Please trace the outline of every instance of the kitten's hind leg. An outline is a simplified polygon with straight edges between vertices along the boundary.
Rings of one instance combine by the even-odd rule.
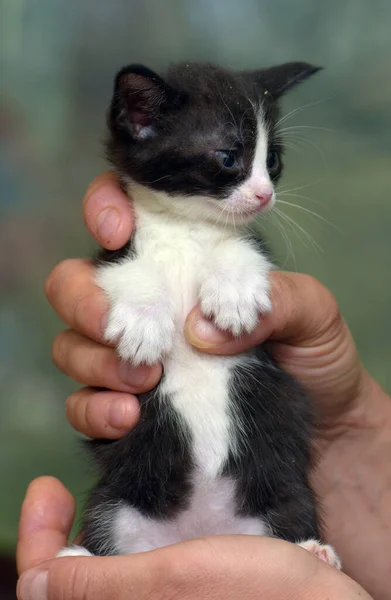
[[[339,571],[341,568],[341,561],[335,550],[331,546],[327,544],[323,544],[318,541],[314,539],[311,539],[306,541],[298,543],[297,545],[305,549],[313,554],[331,566],[337,568]]]
[[[75,556],[94,556],[87,549],[81,546],[74,545],[69,547],[65,547],[57,553],[56,557]]]

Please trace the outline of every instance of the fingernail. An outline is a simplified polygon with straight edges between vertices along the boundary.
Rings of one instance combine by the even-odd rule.
[[[99,237],[102,241],[107,242],[111,241],[112,236],[116,233],[119,227],[120,223],[120,215],[118,211],[114,208],[106,208],[98,215],[97,220],[97,232]]]
[[[119,367],[119,374],[122,381],[128,385],[135,387],[141,387],[145,382],[150,373],[150,367],[144,366],[134,367],[125,362],[120,362]]]
[[[31,569],[21,576],[18,582],[17,589],[17,596],[18,600],[48,600],[48,571],[40,569]]]
[[[107,420],[108,424],[112,427],[120,430],[125,429],[129,424],[125,422],[128,409],[128,405],[125,400],[121,398],[118,398],[111,401],[108,409]]]
[[[232,340],[232,335],[227,332],[222,331],[216,328],[212,321],[205,318],[205,317],[197,315],[190,315],[185,325],[184,331],[187,339],[193,346],[202,349],[206,349],[215,347],[228,342]]]

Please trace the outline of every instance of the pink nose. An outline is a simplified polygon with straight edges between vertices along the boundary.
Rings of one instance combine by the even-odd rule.
[[[273,192],[271,191],[266,191],[268,192],[263,192],[260,194],[256,194],[256,198],[260,201],[261,206],[266,206],[270,201],[273,195]]]

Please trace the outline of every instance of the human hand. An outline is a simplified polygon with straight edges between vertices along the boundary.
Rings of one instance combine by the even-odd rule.
[[[273,273],[271,277],[273,310],[271,314],[261,318],[255,333],[235,340],[214,329],[209,322],[205,322],[196,306],[189,316],[184,330],[190,342],[204,352],[226,354],[239,352],[266,340],[284,369],[290,372],[306,386],[317,406],[320,422],[317,444],[320,450],[320,460],[312,485],[321,501],[325,514],[327,541],[333,545],[342,557],[343,569],[380,599],[391,573],[391,524],[390,503],[384,500],[390,492],[389,466],[391,459],[391,401],[361,366],[350,332],[339,314],[337,304],[331,293],[310,276],[291,273]],[[53,350],[55,362],[66,374],[89,386],[73,394],[67,401],[68,418],[75,428],[91,437],[120,438],[138,421],[138,402],[133,394],[150,389],[158,382],[162,371],[159,365],[141,371],[119,363],[114,350],[104,344],[101,324],[107,309],[101,293],[93,282],[94,270],[89,261],[71,260],[60,264],[49,277],[46,290],[49,299],[58,314],[72,328],[56,337]],[[87,227],[100,244],[111,249],[117,249],[127,242],[133,226],[131,207],[113,174],[105,174],[96,180],[90,187],[83,204]],[[101,230],[102,216],[110,205],[120,216],[117,229],[110,232]],[[197,327],[208,329],[208,336],[201,340],[194,335]],[[140,375],[145,377],[144,383],[137,379]],[[111,391],[99,391],[95,388],[106,388]],[[374,558],[371,564],[368,554]]]
[[[250,600],[266,597],[270,600],[320,600],[325,598],[351,600],[370,600],[370,596],[354,581],[301,548],[283,541],[253,536],[219,536],[199,539],[140,554],[110,557],[78,557],[52,558],[67,542],[74,515],[74,499],[58,480],[42,476],[30,484],[22,508],[17,556],[20,577],[17,590],[17,600],[131,600],[196,599],[235,600],[242,597]]]
[[[271,274],[273,312],[261,318],[255,331],[238,339],[218,330],[202,316],[199,307],[195,307],[188,317],[184,331],[190,343],[202,351],[215,354],[235,354],[267,340],[283,368],[292,373],[308,389],[322,414],[322,425],[332,429],[337,421],[340,426],[340,417],[353,411],[367,383],[366,374],[360,362],[348,328],[339,314],[337,303],[331,293],[315,279],[306,275],[276,272]],[[68,401],[68,416],[73,426],[92,437],[120,438],[136,421],[138,416],[137,401],[130,394],[148,390],[155,386],[161,374],[161,366],[136,368],[119,362],[113,349],[104,345],[102,324],[107,308],[101,292],[94,282],[94,270],[90,262],[83,260],[67,260],[59,264],[48,278],[46,289],[47,296],[58,314],[72,328],[56,337],[53,350],[54,359],[58,367],[72,378],[95,388],[106,388],[113,391],[109,392],[88,388],[76,393]],[[118,249],[129,239],[134,224],[131,206],[113,174],[106,173],[95,180],[89,188],[83,203],[84,217],[88,229],[101,245],[110,249]]]

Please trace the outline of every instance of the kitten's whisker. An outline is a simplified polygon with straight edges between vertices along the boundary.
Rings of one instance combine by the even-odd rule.
[[[328,128],[315,126],[305,125],[295,125],[297,126],[292,126],[286,127],[279,129],[279,132],[286,132],[290,130],[304,129],[317,130],[318,130],[335,133],[335,130]]]
[[[145,181],[145,185],[151,185],[166,178],[171,177],[171,174],[169,174],[161,177],[152,181],[146,182]]]
[[[339,232],[343,233],[336,225],[324,217],[313,211],[307,208],[300,205],[282,200],[281,199],[277,197],[277,201],[278,203],[297,208],[317,218],[329,225]]]
[[[273,211],[274,209],[275,214],[279,216],[290,228],[296,236],[305,247],[307,247],[307,245],[299,234],[291,222],[287,219],[285,214],[276,207],[274,207]]]
[[[239,127],[240,137],[245,141],[244,139],[242,125],[243,127],[243,121],[245,114],[254,108],[250,102],[251,106],[243,112],[241,118]]]
[[[327,166],[327,163],[325,155],[322,149],[316,144],[311,140],[307,138],[295,135],[293,139],[298,143],[300,143],[304,146],[309,145],[315,149],[318,152],[322,159],[325,166]],[[286,142],[283,143],[286,144]]]
[[[237,125],[235,117],[231,110],[225,101],[219,89],[218,91],[219,95],[223,103],[229,112],[232,118],[235,125],[236,128],[237,126]]]
[[[299,194],[294,193],[290,193],[288,189],[284,191],[278,191],[278,196],[282,196],[295,197],[310,201],[319,206],[323,209],[328,211],[331,212],[330,207],[326,206],[321,202],[310,197]]]
[[[288,261],[291,256],[294,264],[295,270],[297,270],[297,266],[296,257],[294,253],[293,246],[285,229],[283,224],[278,219],[278,213],[270,212],[271,221],[277,226],[280,231],[286,246],[286,254],[284,262],[281,268],[284,268]]]
[[[325,177],[325,176],[320,178],[315,181],[308,184],[302,185],[304,186],[299,186],[295,188],[291,188],[287,191],[288,190],[284,190],[284,193],[299,191],[306,188],[314,186],[323,181],[324,181]],[[284,189],[285,186],[281,184],[280,189]]]
[[[312,245],[320,251],[323,252],[323,249],[318,245],[310,234],[291,217],[285,213],[281,211],[279,211],[281,217],[287,220],[301,231]],[[275,208],[276,211],[280,210]]]
[[[284,145],[285,147],[294,151],[301,157],[303,157],[302,149],[298,146],[291,143],[284,142]]]
[[[327,98],[316,101],[303,105],[292,110],[285,115],[276,122],[274,127],[277,128],[278,126],[289,118],[298,113],[301,112],[307,108],[318,105],[324,103],[332,99],[337,95],[334,95]]]

